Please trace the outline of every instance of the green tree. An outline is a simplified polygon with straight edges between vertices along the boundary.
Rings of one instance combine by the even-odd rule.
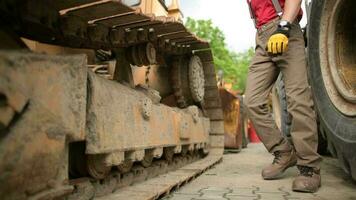
[[[236,54],[237,53],[231,53],[233,54],[233,58],[235,62],[237,71],[235,77],[237,77],[236,82],[236,89],[241,89],[239,90],[244,91],[246,86],[246,82],[248,70],[251,60],[254,54],[254,50],[251,46],[251,48],[244,52]]]
[[[214,26],[211,20],[195,20],[189,17],[186,22],[186,26],[190,31],[194,33],[199,37],[208,41],[210,44],[213,54],[216,70],[222,70],[224,73],[224,78],[225,82],[232,83],[234,89],[240,90],[242,93],[245,89],[245,85],[248,68],[253,52],[252,48],[242,53],[236,53],[228,49],[225,42],[225,38],[224,34],[218,27]]]

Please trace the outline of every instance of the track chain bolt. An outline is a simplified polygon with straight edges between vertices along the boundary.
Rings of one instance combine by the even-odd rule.
[[[152,101],[149,99],[147,98],[143,100],[142,103],[142,115],[145,120],[149,120],[152,110]]]

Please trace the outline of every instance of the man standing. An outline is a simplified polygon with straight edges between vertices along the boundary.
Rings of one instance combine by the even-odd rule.
[[[260,138],[268,151],[274,155],[273,163],[266,167],[262,171],[262,177],[267,180],[276,179],[288,168],[297,165],[299,170],[299,174],[293,182],[292,187],[293,191],[310,192],[316,192],[321,185],[320,168],[321,157],[317,152],[317,147],[318,139],[315,113],[313,109],[313,101],[311,97],[311,92],[307,80],[305,49],[303,34],[299,25],[299,21],[302,17],[301,0],[247,0],[250,7],[251,15],[255,21],[257,30],[256,39],[255,55],[250,65],[247,80],[246,97],[245,102],[249,116]],[[268,97],[280,71],[283,73],[288,104],[288,110],[292,118],[291,133],[293,144],[290,144],[281,134],[268,110]]]

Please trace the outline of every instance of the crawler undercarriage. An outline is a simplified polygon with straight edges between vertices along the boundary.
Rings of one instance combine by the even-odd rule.
[[[105,195],[116,195],[114,199],[155,199],[192,178],[220,160],[223,150],[224,135],[223,119],[212,56],[208,43],[201,40],[189,32],[180,22],[168,17],[160,17],[142,14],[139,9],[132,8],[120,1],[95,1],[91,0],[79,1],[46,1],[36,0],[12,1],[8,0],[0,2],[1,24],[0,36],[2,41],[0,55],[0,195],[1,199],[86,199],[99,198]]]

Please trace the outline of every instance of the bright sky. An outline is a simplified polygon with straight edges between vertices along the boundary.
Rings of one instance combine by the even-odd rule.
[[[185,18],[190,17],[196,19],[212,19],[214,25],[219,27],[224,33],[226,38],[226,42],[229,48],[234,51],[239,52],[243,51],[255,45],[255,29],[249,13],[247,4],[245,0],[180,0],[180,6]],[[305,24],[305,16],[301,24]],[[304,9],[304,2],[303,4],[302,4]]]

